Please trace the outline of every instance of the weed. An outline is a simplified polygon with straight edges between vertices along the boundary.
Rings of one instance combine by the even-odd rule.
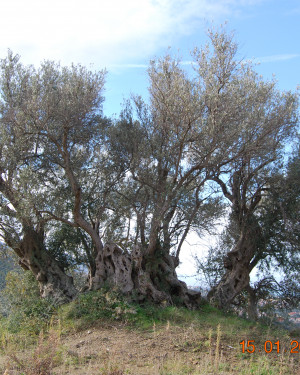
[[[110,365],[100,369],[100,374],[98,375],[126,375],[126,373],[117,366],[115,365]]]
[[[220,357],[220,352],[219,354],[220,349],[221,331],[220,323],[217,328],[217,337],[215,353],[214,365],[215,369],[219,369]]]
[[[208,340],[206,343],[207,347],[208,345],[209,351],[209,355],[212,363],[212,329],[209,329]]]
[[[5,367],[0,357],[0,375],[6,368],[16,370],[13,374],[24,375],[48,375],[57,364],[56,374],[62,374],[63,365],[65,374],[80,373],[87,375],[95,374],[95,365],[98,370],[97,375],[119,375],[143,373],[147,366],[153,367],[157,375],[191,375],[218,374],[231,375],[235,374],[248,375],[286,375],[297,372],[299,358],[295,356],[291,358],[284,351],[278,355],[265,355],[257,351],[251,354],[241,353],[240,340],[255,340],[257,350],[267,340],[275,341],[280,340],[281,347],[290,348],[290,337],[266,326],[250,323],[242,319],[221,312],[207,305],[203,306],[198,312],[172,306],[160,307],[148,304],[143,306],[132,305],[116,292],[105,289],[84,294],[70,304],[58,308],[45,325],[45,335],[41,334],[35,345],[35,349],[31,349],[34,338],[32,328],[39,320],[40,314],[30,314],[31,325],[22,325],[20,332],[13,332],[7,328],[9,317],[0,319],[0,350],[8,356],[11,365]],[[110,356],[107,355],[106,341],[110,342]],[[60,343],[60,337],[67,342],[63,348]],[[71,329],[75,339],[67,335]],[[20,348],[27,350],[20,354]],[[98,330],[98,335],[90,334]]]
[[[62,352],[58,348],[59,340],[56,332],[50,332],[49,337],[45,341],[43,332],[41,332],[39,338],[38,344],[31,357],[29,358],[21,359],[13,352],[8,352],[7,354],[9,358],[16,364],[18,369],[22,371],[26,375],[51,375],[51,371],[55,365],[62,361]],[[10,362],[7,367],[11,367]]]
[[[188,375],[195,374],[193,366],[176,361],[171,361],[173,362],[167,362],[163,364],[159,370],[159,375]]]
[[[4,331],[4,330],[18,337],[23,332],[25,336],[29,336],[34,338],[39,335],[41,329],[46,330],[49,323],[52,317],[57,311],[57,305],[53,299],[40,298],[38,284],[31,272],[22,272],[10,271],[6,277],[6,285],[5,289],[1,291],[1,297],[3,297],[7,303],[7,308],[8,316],[0,322],[0,333]]]

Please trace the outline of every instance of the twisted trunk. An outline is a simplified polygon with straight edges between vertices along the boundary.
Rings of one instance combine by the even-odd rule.
[[[233,250],[228,253],[224,260],[224,267],[226,268],[226,272],[217,286],[210,291],[208,295],[209,300],[220,308],[224,308],[228,306],[240,292],[249,287],[250,277],[250,273],[253,268],[251,261],[257,252],[262,240],[262,236],[260,227],[252,223],[245,226]]]
[[[92,281],[90,288],[94,290],[108,284],[112,287],[116,287],[122,292],[135,298],[140,302],[148,300],[156,303],[165,305],[170,304],[182,304],[190,308],[194,308],[200,305],[201,299],[201,294],[188,289],[185,283],[179,280],[175,270],[178,265],[178,260],[174,257],[168,254],[162,254],[158,256],[145,255],[139,246],[135,246],[131,253],[125,252],[113,243],[106,243],[103,250],[96,260],[96,274]]]
[[[59,303],[67,302],[73,299],[76,295],[77,291],[73,283],[73,279],[64,272],[57,261],[50,256],[45,249],[43,243],[42,235],[31,229],[30,230],[26,230],[23,238],[18,246],[14,247],[14,250],[20,259],[19,262],[23,269],[31,271],[34,275],[40,286],[40,292],[42,297],[50,297],[54,299]]]

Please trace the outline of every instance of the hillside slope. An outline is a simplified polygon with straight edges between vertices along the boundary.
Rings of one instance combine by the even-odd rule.
[[[252,375],[273,374],[299,374],[300,337],[290,337],[286,332],[278,330],[273,327],[249,322],[230,315],[223,314],[207,305],[199,311],[190,311],[177,307],[142,309],[138,309],[128,321],[103,318],[93,320],[82,317],[78,319],[70,318],[70,307],[64,308],[51,322],[50,335],[40,336],[40,343],[33,346],[25,343],[30,341],[29,337],[14,335],[6,335],[4,341],[2,332],[2,351],[0,365],[0,374],[4,373],[14,375],[46,375],[50,374],[95,375],[122,375],[129,374],[136,375],[233,374]],[[39,372],[43,363],[50,371]],[[241,343],[245,339],[245,354]],[[255,351],[250,345],[255,345]],[[252,341],[247,345],[248,339]]]

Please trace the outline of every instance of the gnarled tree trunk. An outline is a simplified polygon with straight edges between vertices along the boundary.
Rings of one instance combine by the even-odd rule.
[[[253,225],[249,224],[249,227],[245,226],[241,233],[240,237],[233,250],[228,253],[224,260],[224,267],[226,268],[226,272],[216,287],[211,290],[208,295],[209,300],[220,308],[224,308],[228,306],[240,292],[249,286],[250,278],[250,273],[253,269],[251,261],[257,252],[258,247],[261,240],[261,231],[258,225]]]
[[[177,259],[169,254],[162,255],[159,257],[152,257],[145,255],[139,246],[135,246],[131,253],[125,252],[113,243],[108,243],[103,247],[103,251],[97,256],[96,263],[96,273],[91,282],[90,289],[97,289],[106,284],[117,287],[122,292],[128,295],[135,296],[140,302],[148,300],[161,304],[171,304],[175,303],[182,304],[190,308],[194,308],[200,305],[201,299],[201,294],[188,289],[185,283],[179,280],[175,270],[178,265]]]
[[[40,292],[42,297],[50,297],[56,300],[57,303],[63,303],[71,300],[76,296],[77,291],[73,283],[72,277],[65,274],[65,273],[57,261],[50,256],[45,249],[43,243],[42,235],[38,233],[35,230],[32,229],[26,230],[23,238],[17,247],[13,249],[20,258],[19,263],[26,270],[30,270],[34,275],[40,286]]]

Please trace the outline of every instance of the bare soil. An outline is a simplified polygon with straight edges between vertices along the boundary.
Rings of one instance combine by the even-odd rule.
[[[248,363],[256,361],[265,367],[264,358],[268,358],[268,363],[273,363],[277,366],[280,374],[299,374],[299,355],[281,354],[274,352],[268,354],[258,350],[251,354],[247,353],[243,354],[239,342],[247,337],[230,334],[226,337],[221,328],[221,334],[218,339],[217,332],[191,324],[184,327],[168,324],[158,327],[154,326],[147,330],[134,330],[121,323],[105,323],[62,336],[56,352],[60,353],[56,364],[51,373],[57,375],[69,374],[76,375],[172,375],[225,374],[229,375],[238,374],[247,374]],[[10,370],[4,375],[13,375],[28,374],[11,365]],[[18,358],[30,358],[30,351],[17,352]],[[247,332],[253,340],[258,336],[257,327],[254,326],[252,331]],[[248,372],[252,374],[275,374],[275,372],[261,372]],[[32,375],[46,375],[43,373],[32,373]],[[1,365],[2,370],[6,368]],[[258,341],[254,342],[258,345]]]
[[[154,326],[151,331],[143,332],[139,332],[131,330],[121,325],[106,325],[106,326],[90,329],[74,334],[62,340],[63,345],[67,348],[67,354],[74,360],[68,361],[62,366],[56,369],[55,374],[83,374],[82,364],[85,362],[85,370],[87,374],[99,375],[103,371],[121,370],[125,373],[142,375],[159,374],[164,366],[171,361],[178,362],[186,367],[195,366],[199,360],[199,356],[197,352],[191,352],[191,346],[195,346],[205,339],[191,327],[183,330],[182,327],[172,327],[172,329],[167,325],[162,329],[158,329]],[[78,366],[73,364],[78,362]],[[62,367],[66,366],[65,371]]]

